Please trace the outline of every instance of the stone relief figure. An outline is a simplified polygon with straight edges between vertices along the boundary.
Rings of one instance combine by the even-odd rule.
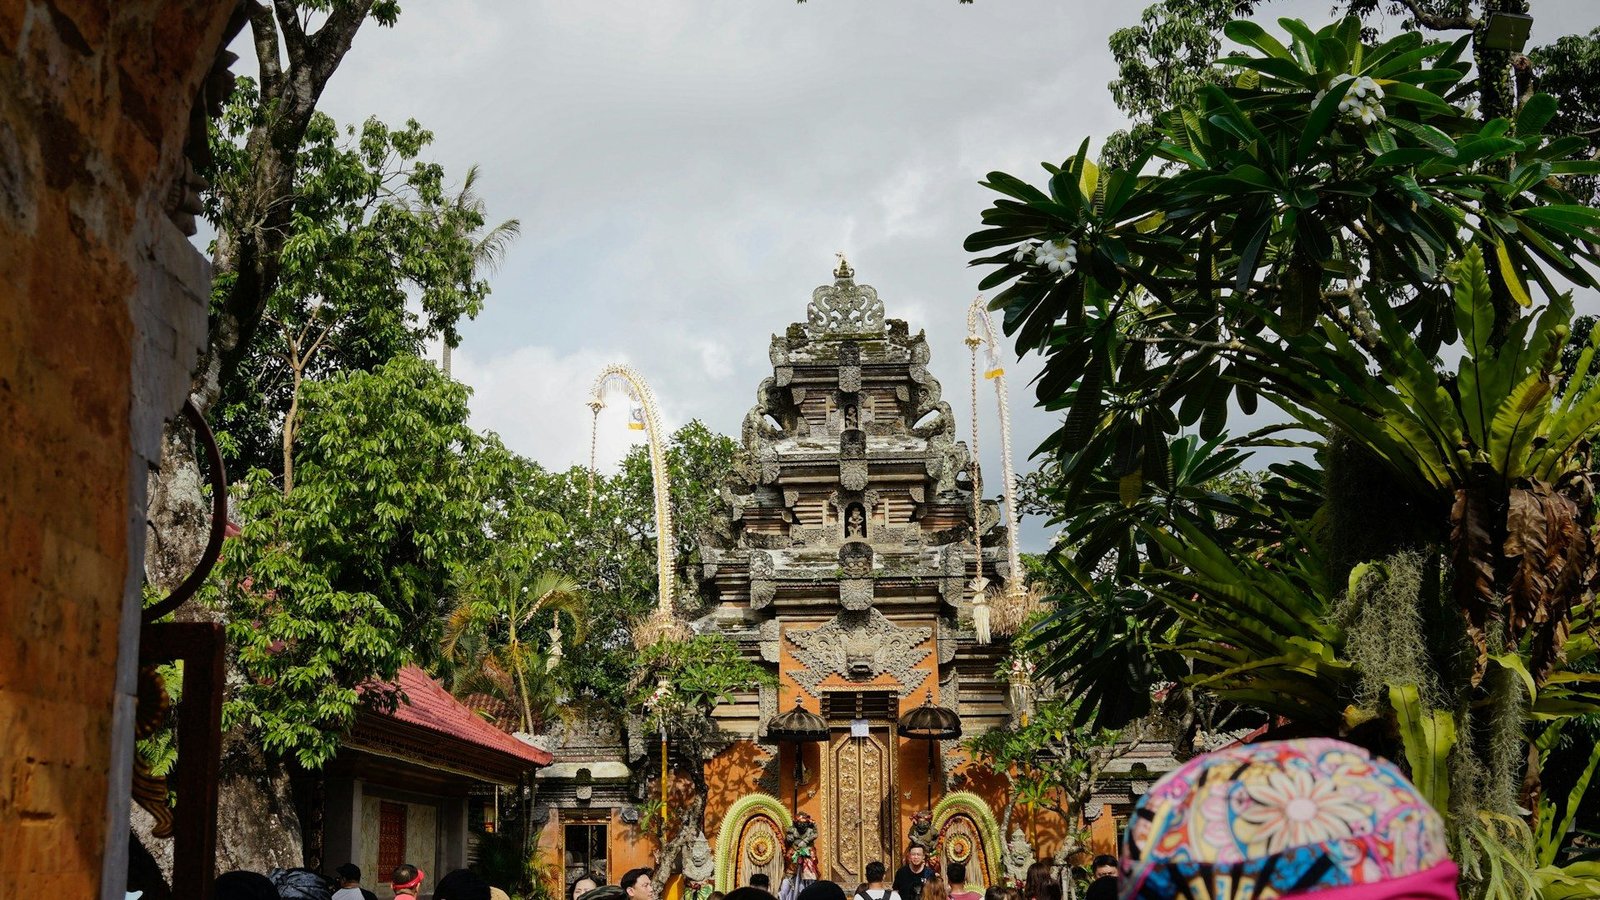
[[[866,535],[866,523],[864,511],[860,504],[851,504],[848,508],[846,513],[844,537],[848,539],[864,539]]]
[[[841,612],[828,622],[814,629],[785,629],[783,633],[794,656],[805,668],[792,672],[796,683],[814,696],[818,696],[819,685],[831,672],[852,680],[864,680],[887,673],[899,683],[899,695],[906,698],[924,679],[925,673],[917,671],[917,666],[931,651],[925,644],[932,635],[931,627],[899,627],[876,609]]]
[[[936,859],[938,855],[938,837],[934,830],[931,812],[925,809],[917,811],[913,816],[912,823],[907,834],[909,846],[914,847],[921,847],[930,859]],[[938,863],[932,863],[936,868]]]
[[[1019,827],[1014,828],[1003,856],[1003,866],[1006,877],[1015,884],[1020,885],[1025,883],[1028,869],[1034,860],[1034,850]]]
[[[856,404],[851,403],[846,405],[843,412],[843,430],[855,430],[860,428],[860,420],[858,408]]]
[[[688,886],[686,896],[695,900],[704,900],[714,889],[715,863],[713,852],[703,832],[697,834],[687,850],[683,870]]]

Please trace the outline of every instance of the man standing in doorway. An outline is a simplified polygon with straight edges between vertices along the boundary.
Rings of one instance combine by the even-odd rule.
[[[893,889],[901,900],[920,900],[924,884],[937,874],[927,864],[926,853],[923,847],[913,844],[907,851],[905,864],[897,871],[893,883]]]

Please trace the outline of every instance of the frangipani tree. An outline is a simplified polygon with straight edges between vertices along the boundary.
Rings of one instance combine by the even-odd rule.
[[[1220,61],[1241,74],[1162,116],[1161,172],[1096,168],[1085,151],[1050,172],[1048,192],[997,172],[986,183],[1002,194],[967,245],[997,267],[982,286],[1008,285],[995,301],[1019,347],[1046,355],[1039,400],[1068,414],[1047,447],[1057,452],[1068,504],[1112,476],[1130,509],[1174,483],[1168,436],[1195,425],[1204,441],[1219,439],[1234,407],[1252,413],[1263,396],[1304,429],[1317,455],[1314,514],[1271,518],[1255,498],[1234,499],[1263,529],[1238,531],[1199,515],[1148,514],[1134,524],[1151,553],[1119,574],[1161,600],[1175,627],[1157,640],[1191,665],[1190,685],[1291,718],[1300,729],[1346,735],[1405,758],[1421,788],[1457,823],[1456,850],[1474,893],[1516,897],[1570,883],[1570,873],[1539,869],[1524,810],[1539,804],[1523,790],[1532,737],[1549,721],[1600,708],[1587,676],[1569,667],[1595,651],[1586,634],[1596,590],[1590,448],[1600,409],[1577,372],[1564,394],[1558,362],[1572,310],[1561,292],[1566,282],[1593,287],[1600,214],[1572,201],[1560,179],[1600,171],[1600,163],[1572,157],[1586,142],[1542,135],[1555,101],[1535,93],[1511,117],[1480,122],[1464,104],[1473,91],[1462,42],[1431,43],[1414,33],[1369,46],[1354,18],[1317,30],[1283,19],[1284,41],[1249,22],[1233,22],[1226,33],[1252,50]],[[1128,521],[1074,522],[1081,541],[1123,541]],[[1463,363],[1446,368],[1436,357],[1445,344],[1460,343]],[[1391,638],[1407,622],[1419,640],[1402,649]],[[1084,636],[1058,620],[1041,637]]]

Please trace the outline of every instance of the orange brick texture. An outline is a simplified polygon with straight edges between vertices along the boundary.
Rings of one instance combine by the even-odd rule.
[[[181,152],[197,87],[213,60],[234,0],[0,0],[0,883],[17,896],[85,897],[121,895],[113,865],[126,853],[126,791],[146,477],[159,444],[161,422],[177,410],[204,326],[205,265],[163,213],[163,199],[182,165]]]

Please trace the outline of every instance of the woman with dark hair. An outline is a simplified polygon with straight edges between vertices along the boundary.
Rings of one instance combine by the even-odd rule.
[[[1055,876],[1052,864],[1040,859],[1029,866],[1023,890],[1025,900],[1059,900],[1062,896],[1062,886]]]

